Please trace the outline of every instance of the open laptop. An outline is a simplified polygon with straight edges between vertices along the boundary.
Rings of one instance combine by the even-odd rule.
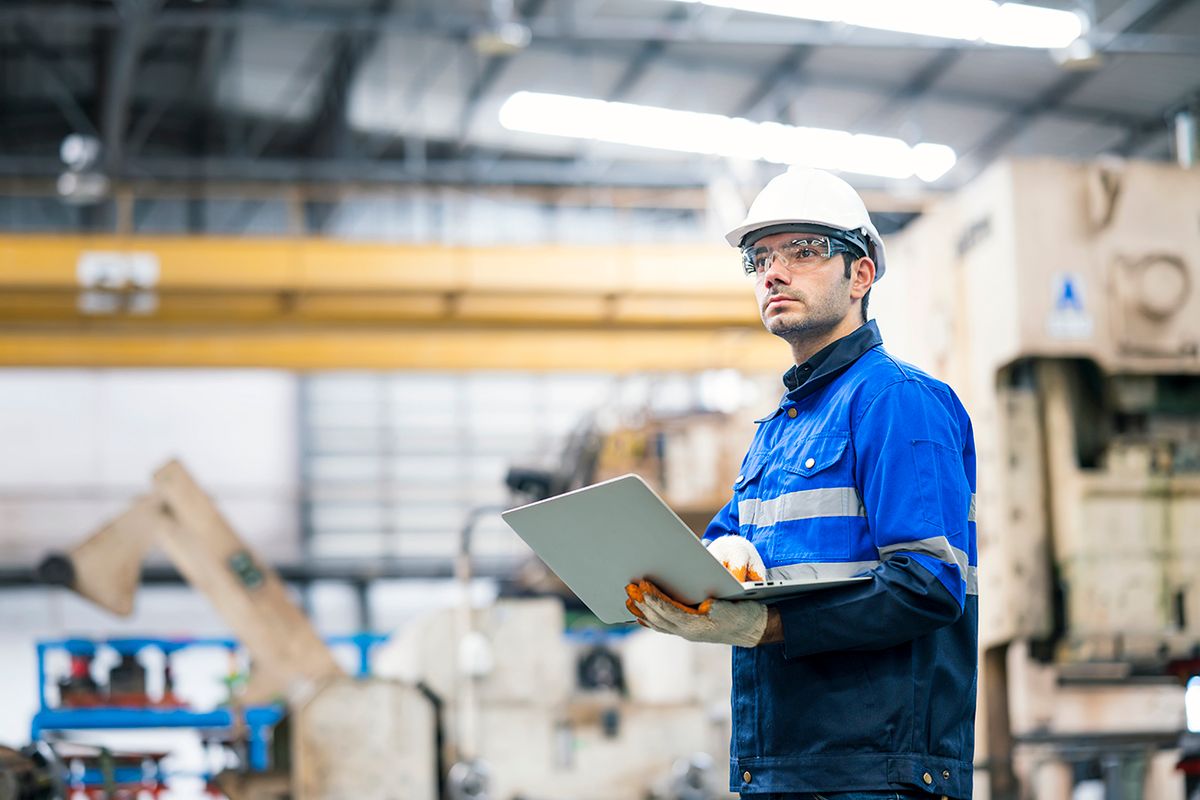
[[[634,621],[626,606],[625,585],[645,577],[680,601],[694,605],[710,597],[735,600],[750,599],[769,602],[802,592],[870,580],[870,576],[739,582],[710,554],[700,540],[639,476],[630,474],[503,512],[501,517],[603,622],[611,624]]]

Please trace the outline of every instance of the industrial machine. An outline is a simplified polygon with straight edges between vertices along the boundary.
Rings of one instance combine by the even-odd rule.
[[[491,799],[524,797],[602,800],[609,798],[709,799],[727,796],[730,723],[729,647],[700,645],[646,631],[584,629],[564,636],[564,609],[560,598],[500,599],[492,606],[472,610],[471,635],[460,636],[462,619],[454,608],[435,612],[399,631],[376,655],[377,672],[426,685],[446,700],[447,727],[464,759],[461,775],[451,774],[451,796],[469,796],[470,770],[484,770]]]
[[[1184,797],[1178,746],[1184,728],[1184,680],[1197,671],[1200,643],[1200,256],[1200,171],[1150,163],[1076,164],[1039,160],[999,164],[956,195],[938,204],[889,242],[889,278],[872,303],[890,350],[951,383],[972,414],[978,455],[977,517],[980,548],[981,667],[978,750],[992,799],[1066,800],[1087,780],[1105,800],[1176,800]]]
[[[128,510],[71,551],[46,558],[39,570],[48,581],[66,586],[117,615],[131,612],[143,556],[155,545],[164,550],[187,581],[206,596],[248,650],[252,663],[248,685],[236,700],[245,707],[281,700],[289,710],[286,764],[275,764],[276,771],[243,771],[215,776],[215,783],[232,800],[247,798],[408,798],[432,800],[437,794],[436,712],[433,703],[416,685],[386,680],[358,681],[343,673],[330,650],[290,598],[279,576],[244,544],[179,462],[171,462],[155,473],[153,491],[135,501]],[[132,666],[118,673],[118,689],[138,689]],[[65,696],[86,697],[93,687],[80,685]],[[347,719],[374,721],[376,726],[348,728]],[[247,715],[242,725],[258,724]]]
[[[172,462],[155,473],[153,491],[69,553],[52,556],[40,568],[44,576],[119,614],[131,611],[142,557],[154,543],[163,548],[186,580],[208,598],[251,655],[249,680],[232,707],[209,712],[217,725],[245,731],[246,768],[217,775],[213,783],[230,798],[404,798],[413,800],[535,797],[580,800],[645,797],[675,800],[705,800],[727,793],[729,648],[697,645],[644,632],[589,630],[565,637],[564,605],[558,597],[505,598],[483,609],[466,604],[438,611],[404,628],[376,653],[372,676],[348,677],[287,593],[275,571],[247,548],[180,464]],[[71,640],[46,644],[69,650],[73,667],[58,687],[64,707],[38,714],[43,727],[69,727],[101,697],[109,714],[129,711],[110,704],[147,700],[144,675],[135,657],[120,660],[104,686],[97,686],[88,663],[95,643]],[[128,656],[150,640],[116,640],[104,643]],[[288,718],[263,718],[268,700],[285,703]],[[165,691],[166,707],[136,713],[190,716],[193,712],[172,707]],[[268,747],[283,757],[268,763]]]

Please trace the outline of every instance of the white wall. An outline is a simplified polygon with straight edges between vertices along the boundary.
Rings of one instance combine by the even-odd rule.
[[[8,370],[0,372],[0,564],[35,564],[48,549],[65,547],[85,537],[149,487],[152,471],[171,458],[181,459],[243,537],[271,560],[292,560],[297,556],[296,376],[276,371],[149,370]]]

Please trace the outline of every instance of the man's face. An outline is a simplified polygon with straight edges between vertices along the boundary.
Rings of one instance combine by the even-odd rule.
[[[845,276],[845,263],[841,252],[832,256],[809,263],[784,266],[779,258],[772,259],[765,271],[755,276],[755,292],[764,326],[772,334],[788,339],[794,336],[805,337],[835,329],[850,314],[852,281]],[[787,232],[768,236],[756,242],[756,247],[771,249],[797,239],[804,239],[808,234]]]

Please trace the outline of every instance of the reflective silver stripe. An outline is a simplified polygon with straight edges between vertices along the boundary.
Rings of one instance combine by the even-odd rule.
[[[787,493],[769,500],[749,499],[741,501],[738,506],[739,523],[763,527],[786,521],[826,517],[850,516],[865,517],[865,510],[855,487],[837,487],[805,490]]]
[[[925,539],[888,545],[878,549],[882,558],[894,552],[904,551],[921,553],[932,556],[942,561],[956,564],[961,574],[965,576],[969,565],[969,559],[965,551],[952,546],[944,535]]]
[[[900,551],[915,552],[930,555],[942,561],[956,564],[967,585],[967,594],[978,594],[978,582],[977,567],[969,565],[969,559],[965,551],[952,546],[944,536],[940,536],[909,542],[889,545],[880,549],[881,556],[886,558],[889,554]]]
[[[766,580],[798,580],[833,579],[858,576],[872,570],[880,565],[881,561],[861,561],[857,562],[808,562],[768,568]],[[977,567],[969,566],[965,572],[966,594],[971,595],[978,595],[978,578]]]
[[[968,518],[969,522],[976,522],[976,494],[972,492],[970,499],[970,504]]]
[[[766,576],[767,580],[801,580],[828,579],[852,577],[863,574],[880,565],[880,561],[861,561],[859,562],[806,562],[768,568]]]

